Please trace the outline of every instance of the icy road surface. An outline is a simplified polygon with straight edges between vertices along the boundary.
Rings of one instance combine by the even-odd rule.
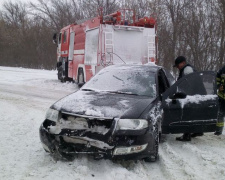
[[[179,142],[174,140],[177,135],[164,135],[159,150],[159,160],[154,163],[146,163],[141,161],[135,162],[118,162],[114,163],[109,160],[102,160],[96,161],[91,158],[84,155],[79,157],[72,162],[58,161],[56,164],[52,159],[42,148],[39,138],[38,130],[40,125],[44,119],[45,113],[50,105],[60,98],[78,89],[76,85],[71,83],[60,83],[56,78],[56,71],[36,70],[30,69],[16,68],[0,67],[0,180],[38,180],[42,179],[51,180],[138,180],[210,180],[225,180],[225,134],[218,137],[212,133],[208,133],[201,137],[193,138],[191,142]]]

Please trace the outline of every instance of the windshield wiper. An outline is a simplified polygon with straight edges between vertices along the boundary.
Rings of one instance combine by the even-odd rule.
[[[104,91],[107,92],[112,93],[121,94],[134,95],[138,96],[140,94],[131,93],[133,92],[129,92],[115,91]]]
[[[117,94],[121,94],[134,95],[139,96],[139,94],[137,94],[130,92],[116,91],[99,91],[102,92],[113,93]],[[80,89],[83,91],[90,91],[97,92],[95,90],[91,89]]]
[[[80,89],[83,91],[94,91],[96,90],[90,89]]]

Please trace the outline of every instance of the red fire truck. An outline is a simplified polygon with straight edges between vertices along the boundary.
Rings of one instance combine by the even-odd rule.
[[[57,45],[57,61],[58,79],[62,81],[72,80],[81,85],[86,82],[101,69],[108,65],[117,64],[128,64],[130,63],[143,64],[151,62],[156,62],[157,51],[156,22],[155,18],[151,17],[144,17],[136,21],[134,11],[130,9],[121,9],[114,13],[106,16],[100,15],[99,16],[78,24],[72,24],[62,28],[58,37],[54,36],[53,40]]]

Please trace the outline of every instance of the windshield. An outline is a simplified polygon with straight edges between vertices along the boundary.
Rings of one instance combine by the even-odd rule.
[[[108,92],[120,93],[144,96],[156,97],[155,73],[155,72],[150,69],[149,66],[110,66],[102,70],[97,74],[87,83],[83,86],[82,90],[88,90]]]

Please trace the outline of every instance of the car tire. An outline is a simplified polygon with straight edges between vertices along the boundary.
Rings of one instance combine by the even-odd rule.
[[[159,144],[160,136],[158,125],[156,122],[155,127],[153,132],[154,144],[154,152],[155,150],[154,154],[152,154],[148,157],[144,158],[144,161],[147,162],[154,162],[159,158],[158,155]]]
[[[84,75],[83,70],[84,69],[80,68],[78,70],[78,86],[81,87],[84,83]]]
[[[66,160],[69,161],[73,161],[75,159],[75,155],[68,154],[59,150],[58,151],[59,155],[60,153],[61,158]]]
[[[50,153],[49,151],[44,148],[43,148],[45,152]]]
[[[75,158],[75,156],[66,154],[64,153],[65,154],[61,154],[64,160],[65,159],[68,161],[73,161]]]
[[[162,138],[162,134],[163,133],[159,132],[159,144],[161,142]]]
[[[66,81],[66,77],[64,75],[62,64],[58,69],[58,80],[62,81],[60,82],[65,82]]]
[[[63,69],[61,65],[57,70],[58,70],[58,80],[61,80],[63,75]]]

